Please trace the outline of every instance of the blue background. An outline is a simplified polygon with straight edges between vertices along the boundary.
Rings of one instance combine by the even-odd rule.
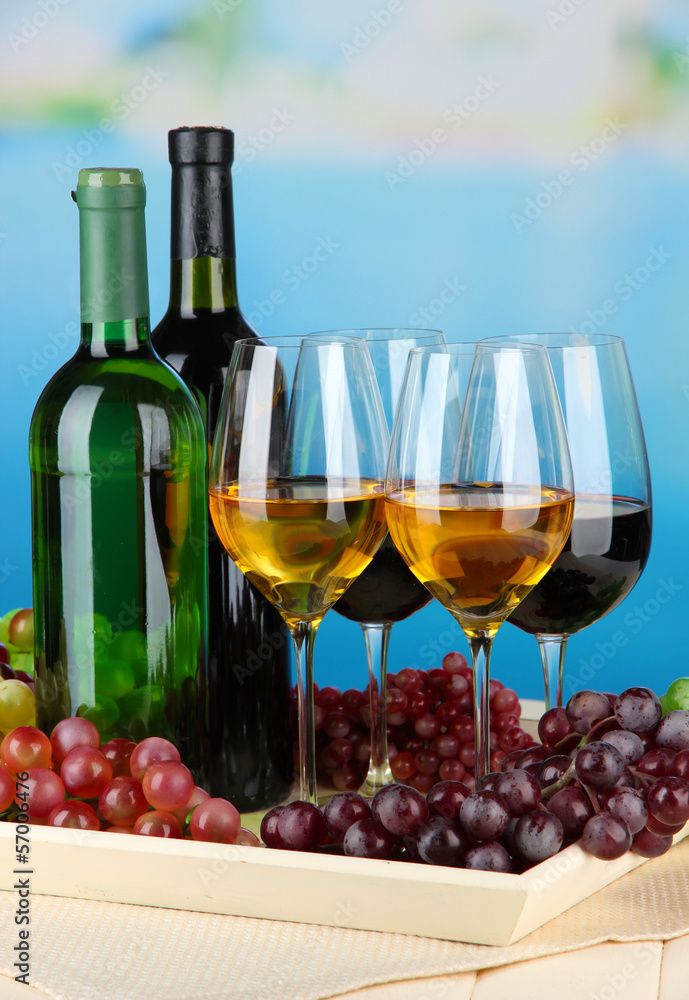
[[[148,187],[147,218],[152,322],[166,309],[169,272],[169,173],[165,132],[180,124],[224,124],[236,131],[235,205],[240,299],[245,312],[265,335],[344,327],[418,324],[421,311],[453,341],[531,331],[599,329],[625,337],[645,429],[653,478],[654,530],[651,558],[638,586],[617,611],[570,641],[564,691],[590,686],[608,690],[645,682],[660,692],[687,668],[686,510],[689,438],[689,282],[689,17],[684,3],[618,0],[580,5],[439,0],[426,6],[410,1],[323,3],[312,0],[233,0],[90,4],[85,0],[6,0],[0,13],[0,322],[2,342],[0,541],[0,612],[32,603],[27,438],[31,413],[43,385],[76,348],[78,324],[78,216],[69,195],[79,166],[140,165]],[[468,648],[449,614],[434,604],[393,629],[389,668],[438,666],[445,651]],[[358,627],[330,613],[321,628],[316,651],[316,680],[346,687],[366,684],[363,643]],[[535,641],[506,625],[496,638],[492,673],[526,697],[540,697],[542,684]],[[310,274],[301,267],[322,239],[333,250]],[[610,316],[601,307],[611,298],[616,307]],[[655,251],[656,271],[644,266]]]

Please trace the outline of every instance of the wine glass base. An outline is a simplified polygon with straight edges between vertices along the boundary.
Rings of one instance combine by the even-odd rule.
[[[382,788],[395,783],[395,778],[389,766],[368,773],[363,783],[358,790],[358,794],[365,798],[373,798]]]

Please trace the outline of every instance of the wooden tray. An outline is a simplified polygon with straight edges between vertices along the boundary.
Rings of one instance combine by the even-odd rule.
[[[32,893],[84,898],[400,933],[491,945],[510,944],[645,861],[632,853],[610,863],[594,859],[575,844],[521,876],[390,861],[367,860],[236,846],[228,846],[32,826],[30,860]],[[6,859],[0,874],[0,888],[11,889],[17,877],[13,872],[15,825],[3,822],[0,826],[0,856]],[[689,825],[675,839],[689,834]]]

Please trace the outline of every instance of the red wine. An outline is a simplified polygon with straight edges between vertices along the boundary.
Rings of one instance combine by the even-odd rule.
[[[377,624],[394,623],[404,620],[425,606],[434,598],[410,571],[388,534],[370,564],[350,586],[334,606],[334,610],[349,620],[362,624]]]
[[[640,501],[618,497],[577,496],[572,530],[563,550],[549,571],[512,613],[508,620],[529,634],[559,635],[575,633],[604,617],[624,599],[636,583],[647,561],[651,539],[651,511],[648,505]]]
[[[276,804],[288,795],[293,776],[290,714],[290,637],[280,613],[251,585],[226,552],[213,527],[209,524],[208,551],[209,662],[209,787],[212,795],[228,797],[240,811],[256,810]],[[233,154],[233,132],[219,128],[182,128],[168,133],[172,172],[171,306],[151,336],[156,351],[179,373],[193,391],[204,417],[209,453],[218,416],[223,386],[235,341],[258,335],[244,318],[237,303],[231,173]]]

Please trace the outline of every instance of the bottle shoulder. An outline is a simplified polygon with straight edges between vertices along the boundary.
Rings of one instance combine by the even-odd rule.
[[[94,358],[84,351],[74,356],[50,379],[40,396],[33,413],[30,430],[30,442],[32,447],[54,442],[61,436],[87,438],[96,431],[100,437],[121,436],[123,424],[128,423],[137,428],[150,424],[158,429],[158,433],[186,440],[193,446],[206,439],[203,422],[197,402],[176,371],[151,351],[141,356],[112,358]]]

